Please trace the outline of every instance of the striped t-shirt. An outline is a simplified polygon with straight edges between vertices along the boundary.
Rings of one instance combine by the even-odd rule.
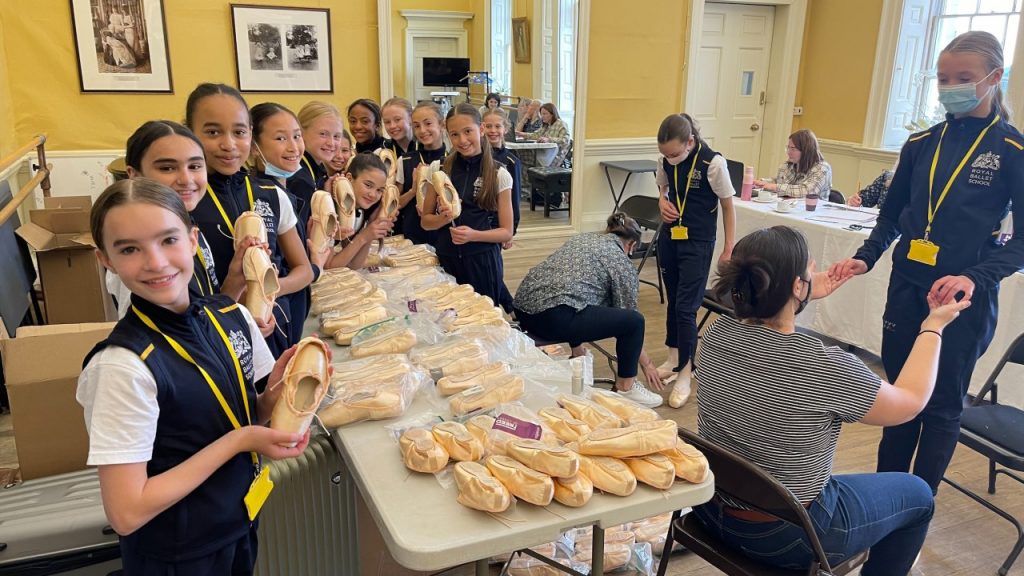
[[[703,337],[700,364],[694,375],[697,380],[698,430],[700,435],[728,448],[764,469],[794,493],[799,500],[806,503],[816,498],[831,476],[833,459],[842,423],[859,421],[873,405],[882,380],[856,357],[834,346],[825,346],[818,339],[801,333],[783,334],[763,326],[745,324],[724,316],[709,328]]]

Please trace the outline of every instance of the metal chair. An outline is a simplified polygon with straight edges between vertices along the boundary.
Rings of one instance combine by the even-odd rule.
[[[729,576],[819,576],[824,575],[843,576],[867,560],[867,551],[856,554],[834,567],[830,565],[807,511],[797,498],[781,483],[762,469],[728,449],[701,437],[681,427],[678,433],[682,439],[696,447],[705,455],[714,474],[716,493],[726,496],[731,500],[803,528],[816,558],[806,570],[787,570],[760,563],[720,541],[704,528],[703,524],[691,514],[681,517],[679,512],[674,513],[659,566],[658,575],[664,576],[668,563],[669,553],[674,542],[678,542]]]
[[[640,258],[637,273],[641,273],[648,258],[653,254],[658,268],[657,283],[641,279],[641,282],[657,288],[660,303],[665,303],[665,299],[660,266],[660,257],[657,250],[657,246],[662,224],[658,198],[647,196],[630,196],[620,204],[619,211],[634,219],[641,228],[655,231],[650,242],[645,243],[641,242],[633,252],[632,259]]]
[[[996,475],[1003,474],[1024,484],[1024,478],[1009,470],[1024,471],[1024,410],[998,403],[998,391],[997,378],[1007,363],[1024,365],[1024,333],[1012,342],[971,404],[962,413],[959,443],[985,456],[989,461],[988,494],[996,494]],[[1021,522],[1002,509],[944,476],[942,480],[954,488],[1011,523],[1017,531],[1016,543],[997,573],[1005,576],[1024,548],[1024,532]]]
[[[585,343],[600,354],[604,356],[613,375],[617,373],[616,365],[617,361],[617,357],[613,354],[609,352],[595,342],[587,342]],[[517,323],[512,323],[512,327],[522,332],[533,341],[535,346],[539,348],[555,344],[562,344],[562,342],[550,341],[528,332]],[[598,378],[594,377],[594,384],[608,385],[614,390],[616,381],[614,377],[610,378]]]
[[[704,313],[699,322],[697,328],[698,338],[700,337],[700,333],[704,326],[710,318],[711,314],[714,313],[723,316],[735,317],[732,300],[728,297],[724,300],[720,300],[716,298],[711,290],[707,288],[703,299],[702,306]]]
[[[840,204],[846,204],[846,199],[843,193],[839,191],[834,189],[830,189],[828,201],[833,203]]]
[[[734,196],[740,196],[742,187],[744,164],[738,161],[726,159],[729,174],[731,183],[734,189]]]

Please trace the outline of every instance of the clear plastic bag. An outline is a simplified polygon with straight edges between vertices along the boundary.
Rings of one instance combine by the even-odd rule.
[[[413,367],[408,371],[383,380],[378,378],[332,379],[330,388],[318,412],[319,419],[325,428],[332,429],[367,420],[379,420],[399,417],[405,413],[419,389],[430,382],[429,376],[424,372]]]
[[[398,353],[408,353],[414,346],[435,344],[444,336],[436,324],[417,315],[406,315],[399,317],[394,317],[363,328],[352,338],[350,354],[352,358],[360,358],[379,354]]]

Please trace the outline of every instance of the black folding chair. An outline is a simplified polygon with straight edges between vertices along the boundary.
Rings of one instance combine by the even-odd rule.
[[[707,288],[702,302],[703,314],[698,323],[697,329],[698,339],[702,329],[710,318],[712,313],[722,316],[727,316],[735,318],[735,313],[733,309],[733,304],[729,296],[724,300],[720,300],[716,298],[711,290]]]
[[[658,197],[638,196],[634,195],[627,198],[620,204],[619,211],[634,219],[641,228],[655,231],[650,243],[641,242],[634,250],[632,257],[641,259],[636,272],[640,273],[649,257],[653,254],[658,268],[657,283],[642,279],[639,281],[657,288],[660,303],[664,303],[665,299],[660,266],[660,257],[657,250],[657,246],[662,223]]]
[[[726,161],[731,183],[734,189],[734,195],[738,197],[741,193],[744,168],[744,164],[741,162],[727,159]]]
[[[830,189],[828,201],[832,203],[841,204],[846,204],[846,199],[843,193],[839,191],[834,189]]]
[[[716,493],[727,497],[731,500],[803,528],[816,558],[805,570],[787,570],[760,563],[717,539],[691,514],[681,517],[679,512],[674,513],[659,566],[658,576],[664,576],[668,563],[668,557],[674,542],[678,542],[729,576],[843,576],[867,560],[868,551],[856,554],[834,567],[830,565],[807,511],[793,493],[761,468],[733,452],[681,427],[678,433],[682,439],[696,447],[705,455],[714,474]]]
[[[1024,411],[1015,407],[998,403],[998,391],[997,378],[1008,363],[1024,365],[1024,333],[1012,342],[971,404],[962,413],[959,443],[985,456],[989,461],[988,494],[995,494],[997,474],[1002,474],[1024,484],[1024,478],[1009,470],[1024,471]],[[1017,531],[1017,541],[998,572],[1001,576],[1005,576],[1024,548],[1024,530],[1019,520],[974,492],[944,477],[943,481],[1011,523]]]

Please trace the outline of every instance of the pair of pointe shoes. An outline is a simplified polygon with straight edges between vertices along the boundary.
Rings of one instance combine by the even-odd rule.
[[[591,432],[591,427],[585,422],[576,418],[568,411],[562,408],[552,407],[546,407],[541,409],[538,413],[544,424],[548,426],[556,435],[560,441],[567,443],[577,441]]]
[[[659,453],[668,458],[673,465],[676,476],[683,480],[693,483],[702,483],[707,480],[710,472],[709,464],[706,457],[696,448],[677,437],[675,445],[669,449]]]
[[[371,305],[338,314],[329,318],[325,317],[321,319],[321,332],[331,335],[337,344],[344,346],[350,345],[356,333],[364,327],[388,318],[388,313],[382,305],[376,304]]]
[[[380,386],[356,386],[343,388],[340,395],[319,411],[319,417],[326,428],[337,428],[351,423],[369,420],[380,420],[402,416],[410,400],[401,385],[384,385]]]
[[[463,424],[455,421],[446,421],[434,425],[431,431],[436,442],[448,453],[452,460],[461,461],[477,461],[483,458],[485,449],[484,443]]]
[[[476,462],[458,462],[454,468],[454,475],[458,491],[457,501],[461,504],[470,508],[492,513],[500,513],[508,509],[511,504],[511,494],[508,488],[485,466]]]
[[[355,226],[355,214],[358,204],[354,190],[350,181],[344,175],[336,175],[329,180],[327,186],[334,201],[337,207],[337,213],[339,230],[344,229],[353,230]]]
[[[557,399],[558,403],[576,419],[585,422],[594,430],[610,428],[618,428],[622,426],[623,422],[614,412],[595,402],[579,396],[562,394]]]
[[[590,398],[594,402],[606,408],[617,416],[628,425],[654,421],[660,418],[654,410],[640,405],[624,397],[620,394],[604,390],[593,389]]]
[[[440,161],[435,161],[429,164],[421,164],[416,167],[413,172],[413,188],[416,194],[416,204],[421,207],[425,206],[425,199],[428,191],[433,188],[433,175],[441,170],[440,165]]]
[[[362,382],[367,381],[378,382],[386,380],[396,373],[401,374],[411,372],[414,368],[405,355],[399,354],[375,355],[365,359],[348,361],[335,365],[335,371],[332,377],[332,382]]]
[[[415,333],[411,330],[399,325],[391,327],[386,327],[373,336],[351,346],[351,357],[360,358],[381,354],[404,354],[414,347],[417,341]]]
[[[430,430],[419,428],[413,428],[404,432],[399,439],[399,445],[405,466],[412,470],[423,473],[436,473],[444,469],[448,462],[450,457],[448,453],[436,440]]]
[[[331,246],[339,228],[339,217],[335,207],[335,203],[330,194],[322,190],[316,190],[311,197],[312,229],[310,235],[310,239],[316,252],[321,252]]]
[[[509,366],[502,362],[496,362],[486,365],[476,370],[459,374],[453,374],[445,375],[436,382],[439,393],[446,397],[476,386],[482,386],[492,379],[509,373]]]
[[[507,455],[512,458],[532,469],[556,478],[570,478],[577,475],[579,468],[579,455],[563,446],[550,446],[537,440],[525,439],[519,439],[509,443],[506,448]]]
[[[410,355],[412,361],[430,370],[442,370],[445,375],[457,375],[478,370],[487,365],[487,352],[479,342],[472,340],[465,341],[456,340],[418,350]]]
[[[292,433],[305,433],[327,392],[330,357],[327,345],[316,337],[307,337],[300,341],[294,354],[286,365],[283,382],[284,389],[274,407],[271,419],[271,429]]]
[[[445,172],[439,170],[428,175],[426,170],[422,170],[415,184],[417,192],[417,202],[425,202],[427,179],[429,175],[429,184],[436,196],[436,205],[438,212],[444,209],[450,209],[453,219],[460,217],[462,208],[460,195]]]
[[[621,458],[640,457],[671,449],[677,445],[677,425],[674,421],[664,420],[651,421],[615,429],[597,429],[577,441],[580,454]]]
[[[450,397],[449,406],[452,414],[458,416],[470,413],[477,410],[485,410],[493,408],[502,403],[520,399],[525,394],[525,385],[522,378],[513,374],[506,374],[495,378],[483,386],[470,388]]]
[[[524,501],[534,505],[543,506],[549,505],[554,496],[554,484],[552,478],[548,475],[532,469],[509,456],[493,455],[486,459],[485,464],[490,473],[496,478],[508,489],[511,494]]]

